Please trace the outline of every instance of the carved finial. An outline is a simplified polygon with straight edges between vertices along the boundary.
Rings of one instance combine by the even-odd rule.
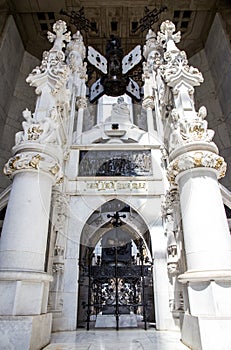
[[[198,117],[202,119],[205,119],[207,115],[207,110],[205,106],[201,106],[199,109],[198,113]]]
[[[82,60],[85,58],[86,53],[86,49],[84,45],[83,38],[79,30],[73,35],[72,39],[67,46],[67,51],[69,52],[73,51],[78,52]]]
[[[62,48],[65,46],[64,41],[69,42],[71,38],[70,36],[70,32],[67,32],[66,34],[67,28],[66,24],[64,21],[60,20],[53,24],[53,30],[56,34],[56,35],[48,31],[47,35],[50,42],[54,42],[54,44],[51,50],[49,51],[62,51]]]
[[[83,40],[83,38],[79,30],[76,30],[78,31],[74,34],[73,35],[73,40],[74,38],[76,42],[77,41],[82,42]]]
[[[146,41],[150,40],[151,39],[155,39],[156,37],[156,36],[155,32],[151,29],[150,28],[146,36]]]
[[[146,59],[147,59],[148,56],[152,51],[157,49],[157,45],[156,36],[155,32],[151,31],[153,30],[151,29],[150,28],[146,36],[146,44],[144,46],[143,54]]]
[[[179,30],[176,34],[172,34],[175,32],[175,25],[171,21],[167,20],[161,24],[160,28],[160,32],[158,32],[157,40],[159,44],[160,44],[169,51],[179,51],[175,44],[179,42],[181,38],[181,34]]]

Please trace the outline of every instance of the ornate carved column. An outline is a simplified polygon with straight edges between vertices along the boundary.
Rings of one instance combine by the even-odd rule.
[[[83,61],[86,55],[86,49],[83,42],[83,38],[79,31],[77,31],[70,43],[67,45],[68,61],[71,71],[71,78],[69,82],[69,87],[72,92],[72,99],[71,106],[72,110],[71,114],[72,126],[70,129],[70,134],[72,137],[73,126],[76,107],[77,109],[77,123],[75,133],[75,141],[80,144],[80,139],[82,134],[83,128],[83,120],[84,110],[87,106],[86,93],[86,87],[85,83],[88,77],[86,73],[87,69],[87,63]]]
[[[167,266],[169,282],[169,306],[175,320],[178,325],[181,320],[182,315],[183,311],[187,308],[187,299],[183,300],[184,289],[182,285],[178,282],[178,278],[179,274],[185,272],[185,260],[183,250],[183,241],[181,223],[181,215],[178,189],[173,185],[166,194],[166,195],[162,204],[162,215],[164,222],[165,233],[167,240]]]
[[[62,180],[63,146],[66,142],[67,134],[66,128],[69,105],[69,97],[66,85],[69,74],[69,68],[65,62],[65,56],[63,51],[64,41],[70,41],[70,34],[66,33],[66,23],[58,20],[53,26],[54,34],[48,32],[49,41],[54,41],[54,45],[49,52],[44,52],[41,66],[35,68],[26,80],[36,88],[37,100],[35,111],[33,114],[26,109],[23,114],[25,120],[22,124],[23,130],[16,134],[15,140],[16,144],[13,148],[13,156],[5,166],[4,172],[13,179],[12,187],[3,227],[0,248],[0,292],[2,296],[0,303],[1,316],[0,321],[2,328],[7,336],[3,338],[16,347],[26,349],[39,349],[48,343],[51,329],[51,315],[47,313],[47,304],[49,283],[53,278],[44,272],[52,185]],[[9,326],[12,318],[17,324],[15,329]],[[29,330],[22,335],[19,330],[25,327]]]
[[[48,306],[51,311],[54,312],[53,319],[59,317],[62,311],[63,303],[63,297],[64,283],[63,278],[65,258],[66,244],[66,234],[65,229],[66,221],[68,214],[68,208],[69,204],[68,197],[58,189],[54,189],[52,197],[52,227],[53,243],[52,248],[53,252],[51,260],[50,270],[52,270],[53,274],[53,280],[51,284],[49,296],[49,304]]]
[[[193,349],[217,349],[222,344],[224,349],[228,349],[231,339],[228,329],[231,323],[231,244],[228,226],[218,182],[217,180],[225,174],[226,165],[223,158],[218,155],[218,149],[212,141],[214,132],[208,129],[205,119],[207,112],[203,105],[197,113],[194,106],[194,86],[198,86],[203,80],[201,73],[195,68],[189,66],[185,52],[179,50],[174,43],[180,41],[180,33],[173,34],[176,27],[169,20],[162,24],[157,37],[157,42],[162,45],[164,61],[160,68],[163,79],[172,92],[174,107],[166,122],[165,143],[169,153],[168,177],[171,184],[179,187],[187,270],[178,277],[181,282],[187,284],[189,300],[189,314],[185,314],[182,332],[182,340]],[[219,318],[219,330],[216,326]]]
[[[157,127],[158,135],[163,135],[163,129],[161,121],[157,116],[159,112],[159,102],[156,95],[156,71],[153,67],[157,68],[159,62],[158,59],[160,56],[157,48],[156,41],[156,34],[150,29],[146,38],[146,44],[144,47],[143,54],[147,61],[143,63],[143,74],[142,78],[144,82],[144,96],[143,100],[142,107],[147,110],[147,124],[149,133],[153,134],[154,130],[153,109],[155,109]]]

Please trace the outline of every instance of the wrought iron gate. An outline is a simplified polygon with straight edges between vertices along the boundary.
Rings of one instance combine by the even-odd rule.
[[[152,264],[144,256],[144,245],[141,238],[137,243],[138,253],[136,259],[130,255],[126,260],[125,256],[128,256],[129,242],[124,246],[120,246],[108,248],[107,253],[111,258],[109,264],[105,263],[105,259],[95,258],[92,248],[87,248],[84,260],[80,261],[80,280],[85,281],[88,287],[86,299],[82,304],[86,311],[86,320],[87,330],[89,330],[91,321],[95,319],[99,314],[108,315],[114,315],[116,320],[116,329],[119,330],[119,321],[120,315],[133,313],[136,315],[142,315],[142,320],[144,323],[144,328],[147,329],[147,315],[150,311],[150,304],[154,303],[148,299],[149,297],[150,284],[152,284]]]

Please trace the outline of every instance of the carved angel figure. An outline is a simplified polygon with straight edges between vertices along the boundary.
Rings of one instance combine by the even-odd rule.
[[[15,144],[17,145],[23,142],[28,141],[35,141],[40,143],[44,142],[49,143],[53,143],[57,141],[57,111],[55,107],[53,107],[50,112],[49,116],[46,117],[39,122],[35,120],[32,116],[31,112],[27,109],[23,111],[23,116],[26,120],[22,122],[23,131],[16,133],[15,138]]]
[[[24,116],[25,121],[22,122],[23,131],[20,131],[16,133],[15,138],[15,143],[16,145],[26,140],[25,137],[25,136],[27,133],[27,131],[31,125],[32,125],[34,120],[33,119],[31,112],[27,108],[22,112],[23,118]]]

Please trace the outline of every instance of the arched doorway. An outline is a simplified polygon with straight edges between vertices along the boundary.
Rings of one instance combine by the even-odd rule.
[[[123,202],[116,199],[114,199],[102,205],[102,206],[90,216],[83,229],[82,235],[88,234],[88,238],[82,240],[80,248],[79,269],[79,285],[78,318],[77,327],[94,328],[104,328],[109,327],[117,329],[124,327],[141,327],[147,329],[149,323],[155,323],[154,306],[151,243],[150,235],[146,224],[137,212]]]

